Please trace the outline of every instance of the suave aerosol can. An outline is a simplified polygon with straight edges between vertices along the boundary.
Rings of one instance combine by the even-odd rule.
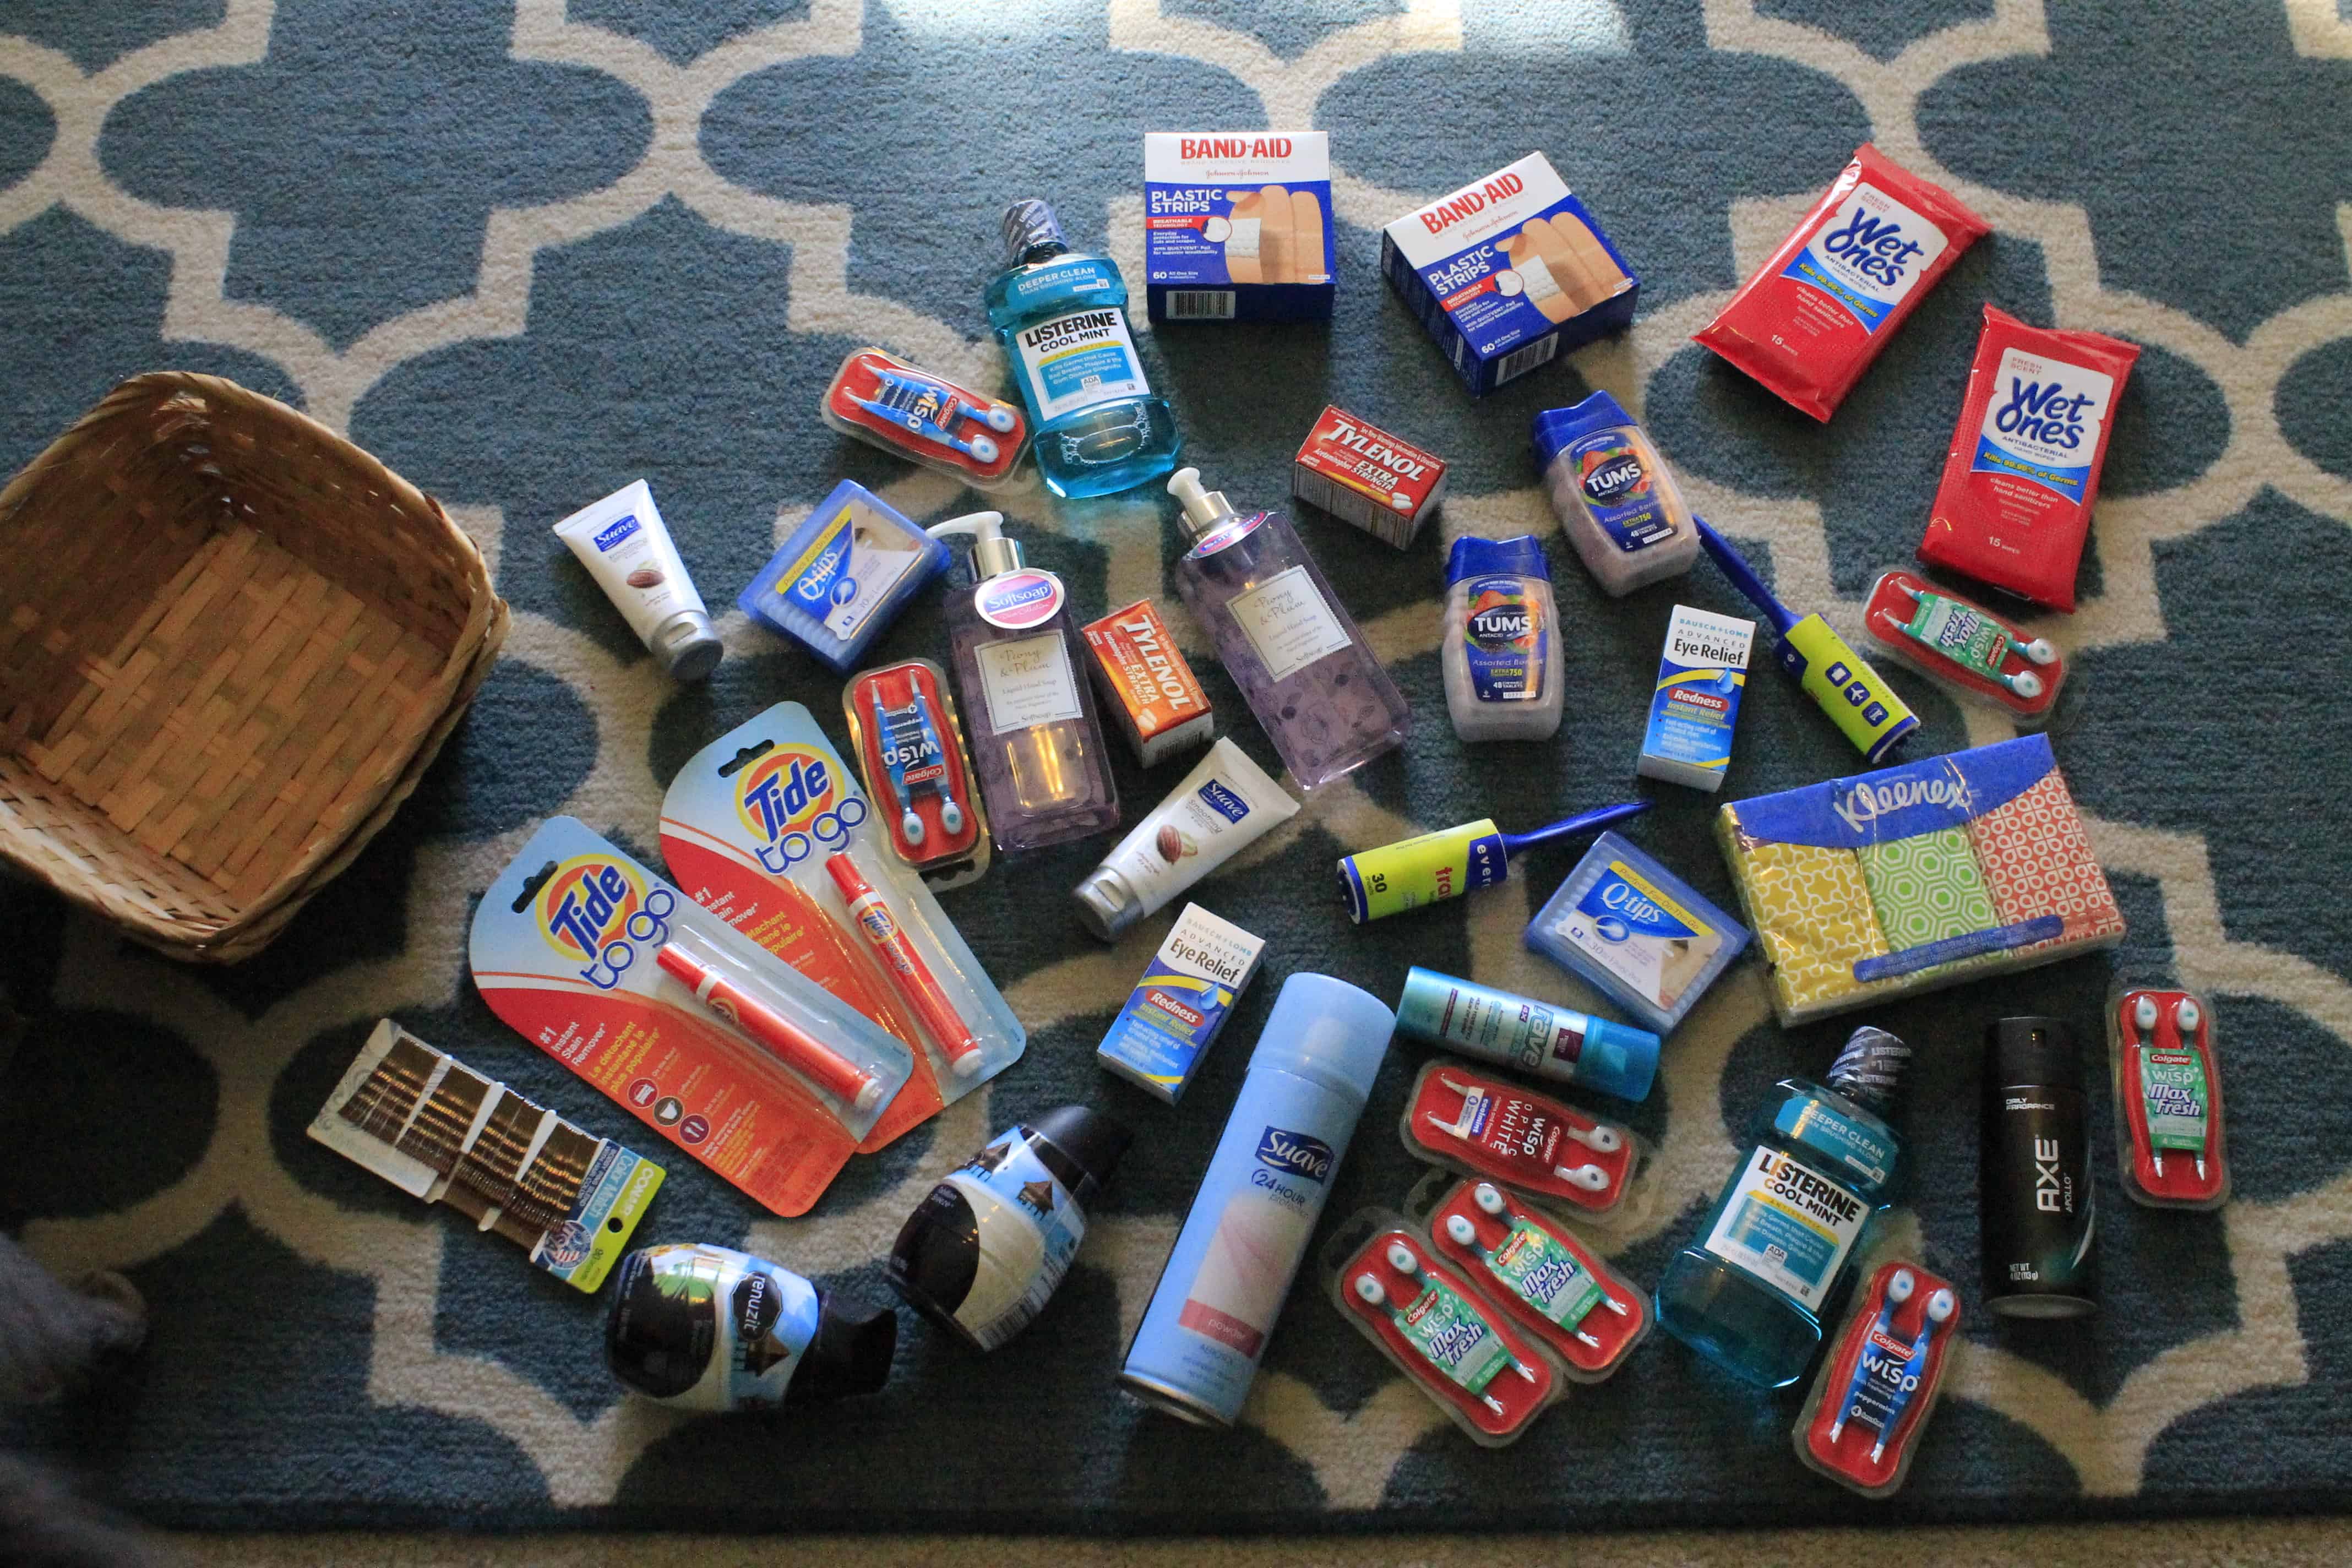
[[[1299,972],[1286,980],[1263,1028],[1244,1083],[1127,1356],[1119,1382],[1130,1394],[1157,1408],[1205,1426],[1234,1423],[1382,1061],[1394,1020],[1388,1007],[1361,990],[1327,975]]]

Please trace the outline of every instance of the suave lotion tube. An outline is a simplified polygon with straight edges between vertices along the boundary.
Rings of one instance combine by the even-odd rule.
[[[1146,1404],[1202,1426],[1230,1426],[1235,1422],[1383,1058],[1395,1020],[1386,1005],[1352,985],[1325,975],[1300,972],[1286,980],[1263,1028],[1244,1086],[1126,1358],[1119,1382],[1128,1392]]]

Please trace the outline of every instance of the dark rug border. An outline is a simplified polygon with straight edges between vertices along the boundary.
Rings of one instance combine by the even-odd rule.
[[[733,1535],[1090,1537],[1129,1539],[1359,1537],[1379,1534],[1463,1535],[1457,1516],[1436,1503],[1382,1510],[1162,1515],[1108,1510],[1044,1512],[915,1510],[879,1519],[869,1511],[845,1510],[781,1511],[735,1506],[446,1509],[353,1502],[321,1505],[182,1505],[125,1509],[155,1529],[202,1533],[296,1534],[317,1531],[413,1531],[497,1535],[610,1532]],[[2058,1499],[2020,1509],[1990,1497],[1856,1504],[1853,1510],[1824,1514],[1814,1507],[1653,1501],[1524,1510],[1480,1532],[1485,1534],[1869,1528],[1883,1526],[2027,1526],[2163,1520],[2352,1516],[2352,1488],[2332,1486],[2116,1499]]]

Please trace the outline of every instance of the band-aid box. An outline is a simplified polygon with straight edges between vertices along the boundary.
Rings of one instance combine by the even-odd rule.
[[[1637,304],[1640,283],[1585,205],[1575,197],[1542,153],[1535,153],[1399,218],[1382,231],[1382,267],[1391,285],[1435,340],[1473,395],[1483,395],[1593,340],[1629,326]]]
[[[1145,137],[1145,251],[1148,311],[1155,321],[1328,320],[1333,310],[1335,264],[1327,132],[1150,132]]]

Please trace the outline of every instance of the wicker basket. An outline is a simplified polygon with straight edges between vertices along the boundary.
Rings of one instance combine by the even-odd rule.
[[[478,550],[432,500],[343,437],[276,401],[215,377],[160,372],[124,382],[0,490],[0,548],[15,564],[0,580],[0,855],[155,949],[184,959],[228,963],[259,951],[380,830],[417,782],[493,664],[509,619]]]

